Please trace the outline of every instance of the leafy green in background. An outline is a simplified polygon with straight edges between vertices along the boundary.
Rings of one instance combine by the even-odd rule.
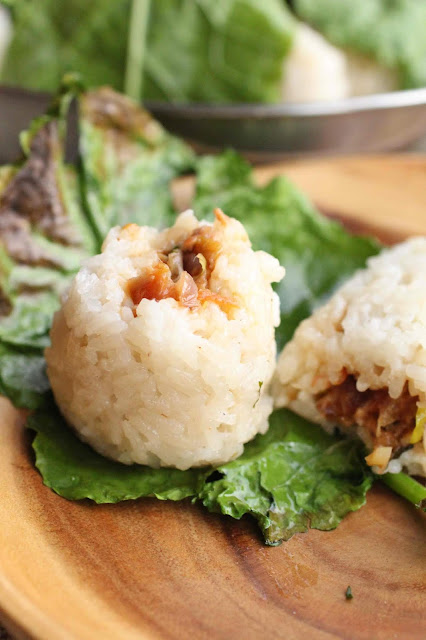
[[[359,0],[358,2],[337,0],[293,0],[292,4],[298,17],[306,21],[319,31],[333,44],[376,61],[385,68],[394,69],[399,72],[401,89],[426,86],[426,0]]]
[[[79,101],[80,113],[80,159],[82,170],[84,196],[90,218],[101,243],[112,226],[125,224],[130,221],[138,224],[162,227],[172,224],[175,216],[172,205],[170,187],[171,180],[176,176],[193,168],[194,156],[189,147],[180,140],[169,134],[146,112],[129,99],[106,87],[80,95]]]
[[[107,1],[103,0],[67,0],[66,5],[56,0],[8,0],[13,7],[15,31],[2,74],[2,81],[36,89],[55,90],[64,72],[72,71],[81,73],[89,87],[106,84],[123,91],[123,78],[128,78],[128,90],[133,98],[141,98],[139,88],[143,85],[143,99],[164,99],[173,101],[252,102],[279,101],[284,59],[291,47],[294,21],[282,0],[165,0],[158,1],[136,0]],[[131,11],[132,4],[144,6],[142,11]],[[141,15],[143,22],[134,24]],[[146,31],[146,15],[149,21]],[[134,55],[135,45],[139,53]]]
[[[215,206],[221,207],[227,213],[243,222],[251,240],[254,249],[262,249],[274,255],[286,269],[286,275],[283,281],[276,286],[281,306],[281,324],[275,332],[279,350],[291,338],[296,327],[344,281],[357,269],[364,266],[367,258],[379,251],[379,245],[371,239],[351,235],[339,224],[320,215],[307,198],[286,177],[277,177],[263,187],[255,186],[251,168],[239,155],[230,150],[219,156],[207,156],[199,160],[196,193],[194,207],[200,217],[208,217]]]
[[[64,150],[68,109],[74,90],[66,86],[54,103],[49,113],[35,120],[27,131],[20,135],[24,157],[20,162],[3,174],[0,196],[0,281],[3,303],[0,337],[1,341],[22,346],[45,347],[45,334],[50,325],[50,318],[57,304],[58,296],[66,284],[68,275],[78,270],[83,259],[93,253],[96,247],[94,236],[81,205],[80,192],[75,169],[64,164]]]
[[[110,1],[104,0],[66,0],[66,2],[55,0],[8,0],[7,4],[13,7],[14,34],[2,74],[2,81],[15,85],[21,85],[29,88],[56,91],[64,73],[71,71],[81,73],[89,86],[108,84],[121,90],[126,58],[128,21],[131,0]]]
[[[283,72],[283,61],[291,47],[295,22],[281,0],[193,0],[163,0],[159,2],[151,2],[147,44],[144,62],[144,97],[175,102],[279,102]]]
[[[293,0],[287,3],[283,0],[124,0],[117,1],[95,0],[69,0],[65,3],[55,0],[0,0],[12,8],[14,33],[1,76],[3,82],[35,89],[55,90],[65,72],[76,71],[82,74],[88,86],[109,85],[118,90],[124,90],[135,99],[153,99],[174,102],[279,102],[286,58],[291,48],[297,23],[288,6],[292,8],[298,18],[309,23],[335,45],[363,56],[399,73],[401,88],[426,86],[426,0]]]
[[[33,410],[43,405],[50,392],[50,387],[45,368],[45,360],[43,355],[34,350],[14,348],[9,345],[4,344],[0,344],[0,394],[9,398],[15,407]]]

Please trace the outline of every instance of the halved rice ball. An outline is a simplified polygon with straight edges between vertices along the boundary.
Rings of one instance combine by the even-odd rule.
[[[217,210],[214,225],[198,221],[190,211],[181,214],[172,228],[161,231],[133,224],[110,230],[101,254],[88,260],[75,278],[59,312],[55,316],[51,332],[51,347],[46,350],[49,379],[60,410],[81,437],[102,454],[122,462],[185,468],[226,462],[241,454],[244,443],[266,430],[273,403],[269,388],[275,365],[274,327],[279,324],[279,301],[270,284],[281,279],[285,272],[274,257],[260,251],[254,253],[242,224]]]
[[[277,407],[286,406],[329,429],[337,426],[343,431],[356,431],[371,451],[366,461],[378,471],[398,472],[403,468],[413,475],[426,475],[426,238],[419,237],[409,240],[370,259],[367,268],[358,272],[335,293],[329,301],[301,324],[279,357],[274,385],[274,391]]]

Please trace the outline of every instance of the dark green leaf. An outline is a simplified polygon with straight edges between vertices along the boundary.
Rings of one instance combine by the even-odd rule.
[[[365,502],[365,496],[372,483],[372,475],[363,461],[363,445],[358,441],[333,437],[289,411],[280,410],[271,415],[269,430],[266,435],[258,437],[246,446],[243,455],[231,463],[218,467],[217,472],[223,476],[219,479],[207,480],[200,495],[203,504],[212,511],[219,511],[238,519],[248,512],[258,520],[267,544],[275,545],[299,532],[304,532],[310,527],[322,530],[334,529],[348,512],[358,510]]]
[[[33,445],[36,455],[36,464],[46,485],[65,498],[74,500],[88,498],[98,503],[113,502],[147,496],[176,500],[197,495],[208,509],[238,518],[249,512],[258,520],[268,544],[274,545],[310,527],[326,530],[335,528],[344,516],[364,504],[366,493],[373,480],[362,461],[362,446],[359,442],[336,439],[291,413],[283,410],[272,415],[270,429],[265,436],[259,436],[245,447],[245,452],[239,459],[216,469],[223,477],[217,480],[209,480],[213,473],[211,469],[181,471],[172,469],[154,469],[138,465],[127,466],[108,460],[80,441],[68,427],[53,405],[39,411],[29,417],[28,427],[37,433]]]
[[[42,475],[44,483],[60,495],[71,500],[88,498],[98,503],[113,503],[148,496],[154,496],[160,499],[180,500],[187,497],[196,495],[207,472],[195,470],[181,471],[174,469],[154,469],[139,465],[128,466],[110,460],[97,453],[89,446],[81,442],[69,428],[53,404],[46,409],[38,411],[29,417],[27,426],[36,433],[33,445],[36,457],[36,465]]]

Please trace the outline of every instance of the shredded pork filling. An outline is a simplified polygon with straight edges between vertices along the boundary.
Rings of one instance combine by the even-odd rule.
[[[198,308],[205,302],[212,302],[218,305],[228,316],[237,305],[232,299],[209,290],[209,283],[210,277],[221,250],[221,245],[212,226],[204,225],[192,232],[181,245],[168,252],[158,252],[158,263],[138,276],[129,280],[127,284],[127,289],[135,307],[144,299],[154,300],[158,301],[167,298],[173,298],[183,306],[193,309]],[[221,211],[216,210],[215,215],[222,223],[226,223],[227,218]]]
[[[365,429],[370,437],[374,448],[381,446],[392,447],[393,456],[398,453],[409,444],[410,436],[414,430],[418,398],[410,395],[406,386],[398,398],[394,399],[390,397],[387,388],[375,390],[358,391],[356,387],[356,378],[352,375],[348,375],[342,383],[331,387],[316,398],[316,406],[320,413],[330,422],[335,422],[339,427],[348,428],[357,425]]]

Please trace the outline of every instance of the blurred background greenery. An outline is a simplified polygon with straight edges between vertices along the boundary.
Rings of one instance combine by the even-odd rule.
[[[344,98],[350,95],[426,86],[426,0],[261,0],[117,0],[110,2],[103,0],[0,0],[4,7],[0,27],[0,55],[2,42],[4,51],[1,79],[4,83],[51,91],[56,88],[65,71],[80,71],[89,86],[107,84],[134,97],[179,102],[203,102],[216,103],[243,102],[260,103]]]

